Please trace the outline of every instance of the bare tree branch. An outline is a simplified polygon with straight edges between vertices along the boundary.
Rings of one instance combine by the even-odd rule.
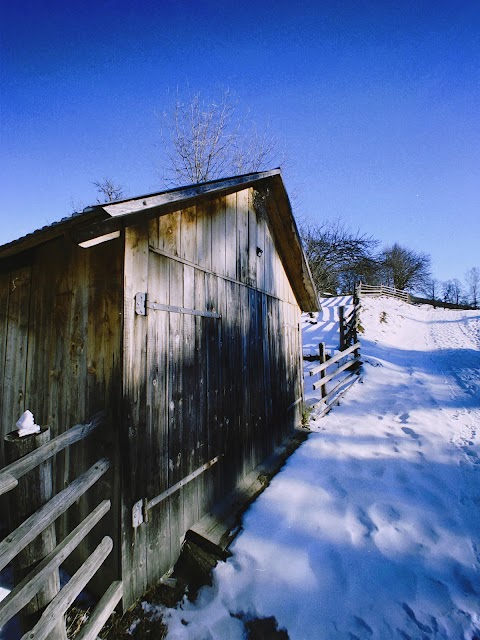
[[[163,170],[165,183],[169,186],[177,186],[182,184],[203,182],[229,175],[258,171],[269,168],[275,163],[279,166],[280,155],[276,141],[267,128],[260,131],[246,116],[243,120],[238,117],[238,103],[229,90],[225,90],[215,101],[204,100],[199,92],[191,92],[189,88],[184,96],[177,90],[175,101],[171,109],[164,112],[162,117],[163,123],[161,134],[166,146],[167,163]]]
[[[97,203],[100,204],[106,202],[110,202],[124,198],[124,191],[122,187],[115,185],[113,181],[109,178],[105,178],[100,181],[95,181],[92,183],[96,188],[101,197],[97,197]]]

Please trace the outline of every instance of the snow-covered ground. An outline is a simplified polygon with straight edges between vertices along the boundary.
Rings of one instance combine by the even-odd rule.
[[[213,587],[203,588],[195,605],[185,601],[180,608],[165,610],[171,640],[237,640],[245,637],[244,625],[235,614],[253,618],[274,616],[292,640],[448,639],[479,640],[480,627],[480,313],[411,306],[393,299],[363,299],[362,324],[363,384],[356,384],[338,407],[311,427],[314,431],[244,516],[243,530],[231,548],[234,556],[215,568]],[[306,327],[305,341],[314,344],[319,337]]]

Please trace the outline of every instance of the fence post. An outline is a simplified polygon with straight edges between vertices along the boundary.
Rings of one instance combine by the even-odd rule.
[[[325,363],[326,359],[325,350],[325,343],[319,343],[319,356],[320,364],[321,364]],[[326,384],[325,385],[321,385],[320,389],[321,391],[321,396],[322,398],[326,397],[327,393]],[[320,379],[324,378],[326,376],[326,372],[325,369],[320,372]]]
[[[353,303],[355,306],[360,302],[361,292],[362,283],[361,281],[354,285],[353,299]]]
[[[9,493],[9,526],[12,531],[53,497],[52,461],[48,460],[39,465],[18,480],[18,487]],[[13,562],[15,583],[18,584],[32,569],[37,564],[56,547],[55,522],[42,531],[34,541],[21,551]],[[24,632],[29,631],[39,619],[43,610],[59,592],[60,588],[59,570],[56,570],[47,578],[43,587],[19,615]],[[8,464],[12,463],[50,441],[50,428],[44,427],[40,433],[19,437],[17,430],[8,434],[4,437],[5,455]],[[63,618],[50,633],[49,640],[67,640],[65,620]]]
[[[339,310],[339,350],[344,351],[346,347],[345,340],[345,323],[344,319],[345,313],[345,307],[340,305]]]
[[[358,339],[358,333],[359,313],[360,303],[357,301],[354,306],[352,322],[353,334],[352,341],[353,339],[353,344],[357,343]]]

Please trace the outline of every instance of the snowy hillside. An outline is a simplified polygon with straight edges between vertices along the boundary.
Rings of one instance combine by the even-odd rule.
[[[234,640],[246,637],[243,619],[274,616],[291,640],[474,639],[480,636],[480,313],[416,307],[388,299],[364,299],[362,315],[363,384],[357,384],[334,411],[311,427],[315,430],[245,515],[243,531],[232,546],[233,558],[216,566],[214,587],[203,589],[196,604],[165,611],[171,640]]]

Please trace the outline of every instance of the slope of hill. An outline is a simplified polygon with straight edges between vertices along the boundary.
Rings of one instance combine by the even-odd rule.
[[[177,640],[234,640],[246,637],[246,619],[274,617],[292,640],[377,639],[479,639],[480,631],[480,313],[410,306],[398,301],[380,298],[363,300],[362,325],[366,328],[362,338],[364,367],[363,384],[357,384],[334,411],[314,425],[311,435],[245,515],[243,530],[232,547],[233,557],[215,569],[213,587],[203,588],[195,605],[185,601],[179,608],[162,611],[169,625],[169,638]]]

